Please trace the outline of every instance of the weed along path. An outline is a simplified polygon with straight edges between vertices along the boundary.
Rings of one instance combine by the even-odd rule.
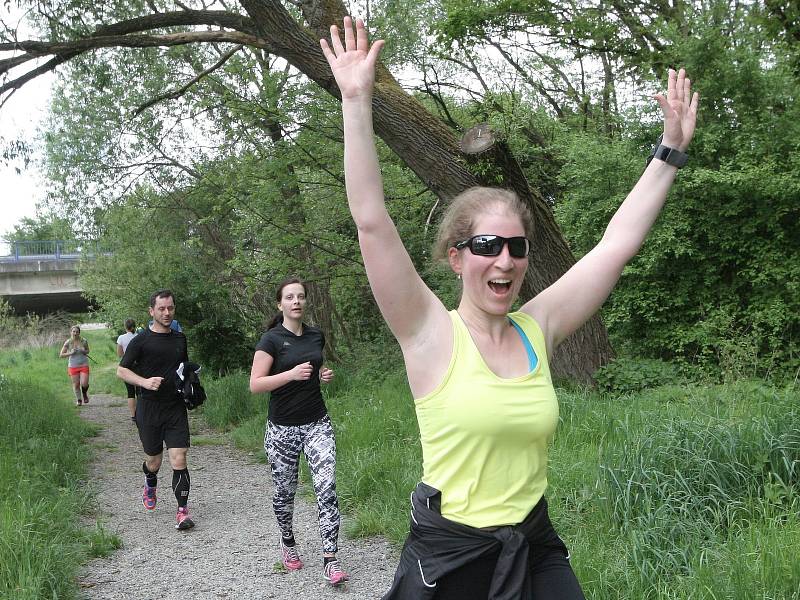
[[[343,517],[339,557],[352,579],[343,589],[332,589],[322,579],[322,560],[315,505],[298,495],[295,510],[295,536],[306,567],[296,572],[283,572],[277,548],[279,534],[271,508],[272,484],[268,466],[229,445],[222,434],[199,429],[203,420],[192,418],[192,445],[188,458],[191,480],[190,510],[197,527],[186,532],[174,530],[176,503],[171,488],[172,471],[166,455],[159,476],[159,498],[156,510],[146,512],[141,503],[142,454],[135,426],[129,419],[124,399],[96,394],[88,405],[79,408],[82,417],[103,427],[99,435],[90,441],[96,452],[90,472],[90,484],[98,489],[99,519],[122,539],[122,548],[105,558],[92,560],[82,571],[80,582],[84,598],[110,600],[192,600],[227,598],[241,600],[268,598],[294,600],[338,598],[377,599],[390,587],[397,554],[385,540],[351,540],[344,535],[347,519]]]

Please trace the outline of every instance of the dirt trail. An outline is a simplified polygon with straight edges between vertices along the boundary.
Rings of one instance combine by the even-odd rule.
[[[142,454],[136,429],[127,415],[125,399],[96,394],[89,404],[79,408],[82,417],[103,427],[98,437],[91,440],[97,451],[90,471],[92,484],[97,487],[101,521],[120,536],[124,546],[109,557],[91,561],[81,575],[80,584],[87,599],[184,600],[229,598],[234,599],[319,599],[348,597],[354,600],[379,598],[389,588],[398,554],[384,539],[352,540],[345,537],[346,515],[343,519],[339,557],[352,579],[344,589],[331,589],[322,578],[322,560],[315,505],[298,496],[295,513],[295,536],[306,567],[290,574],[279,570],[278,532],[271,506],[272,488],[268,466],[229,445],[221,434],[207,431],[195,433],[201,420],[192,421],[193,443],[188,458],[192,484],[189,507],[198,526],[186,533],[174,530],[176,503],[170,487],[172,472],[166,456],[159,474],[159,497],[157,509],[148,513],[141,504]]]

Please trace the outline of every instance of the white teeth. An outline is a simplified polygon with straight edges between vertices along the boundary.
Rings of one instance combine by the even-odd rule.
[[[491,282],[489,283],[502,284],[510,284],[512,280],[504,279],[494,279],[489,281]]]

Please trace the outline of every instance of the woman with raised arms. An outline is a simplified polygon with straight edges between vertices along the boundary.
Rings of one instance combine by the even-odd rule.
[[[419,277],[385,207],[382,183],[373,136],[372,101],[376,62],[384,41],[369,44],[363,22],[345,18],[343,44],[337,26],[331,26],[331,42],[320,41],[341,93],[344,124],[346,192],[371,288],[382,314],[401,347],[418,420],[423,454],[423,477],[411,496],[411,529],[391,588],[384,599],[579,599],[584,597],[569,561],[568,551],[549,520],[546,501],[548,445],[558,422],[558,406],[548,363],[558,345],[597,312],[612,290],[627,262],[635,256],[662,208],[694,132],[698,101],[683,70],[669,72],[667,94],[654,96],[665,115],[662,145],[610,222],[600,242],[555,283],[510,313],[529,265],[530,240],[536,235],[529,210],[512,191],[472,187],[453,200],[442,219],[435,250],[463,283],[458,309],[449,311]]]

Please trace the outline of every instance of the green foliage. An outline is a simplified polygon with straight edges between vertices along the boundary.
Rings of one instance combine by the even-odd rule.
[[[209,425],[217,429],[230,430],[257,416],[262,428],[266,422],[266,411],[268,404],[268,395],[259,395],[251,394],[249,390],[249,376],[242,373],[232,373],[223,377],[211,379],[204,385],[207,395],[207,399],[201,409],[202,413]]]
[[[101,319],[120,325],[126,318],[147,322],[147,298],[154,289],[168,287],[176,293],[177,316],[188,336],[191,355],[210,372],[237,371],[251,362],[253,346],[276,309],[273,295],[279,281],[294,274],[309,283],[309,322],[323,327],[332,359],[365,340],[386,342],[389,336],[369,291],[343,189],[341,134],[337,105],[291,73],[271,65],[265,56],[249,51],[235,55],[215,77],[202,80],[174,106],[158,105],[131,119],[129,112],[175,80],[174,62],[197,64],[211,59],[206,48],[165,51],[136,51],[122,63],[77,62],[71,75],[75,85],[60,89],[53,126],[48,141],[49,164],[65,210],[73,215],[97,204],[91,223],[111,252],[81,266],[83,287],[102,307]],[[420,228],[434,201],[386,149],[381,147],[389,206],[414,260],[423,262],[434,233]],[[121,199],[111,194],[126,163],[142,161],[141,154],[174,154],[175,161],[158,161],[145,185],[138,173],[125,175],[136,182]],[[192,133],[182,125],[185,111],[203,113]],[[216,144],[196,144],[201,129]],[[132,132],[121,145],[117,136],[119,126]],[[102,86],[95,80],[106,70],[112,73]],[[75,94],[87,79],[92,82],[85,94]],[[154,152],[151,140],[164,137],[164,142]]]
[[[637,393],[645,389],[666,385],[683,383],[683,378],[675,364],[655,359],[633,359],[617,358],[596,371],[594,376],[598,389],[603,392],[617,394]]]
[[[0,597],[18,599],[77,598],[76,579],[78,566],[89,558],[105,555],[121,545],[119,538],[97,526],[86,529],[79,519],[93,500],[81,482],[85,480],[87,455],[83,440],[95,433],[94,428],[79,418],[72,408],[62,360],[56,358],[57,348],[49,347],[44,349],[0,352],[0,484],[5,491],[0,497]]]
[[[6,234],[6,239],[13,242],[30,241],[57,240],[71,240],[77,238],[69,220],[65,218],[50,214],[48,215],[40,215],[34,218],[26,217],[22,218],[13,228],[10,233]]]
[[[798,82],[788,69],[783,56],[774,53],[772,65],[763,64],[756,49],[763,42],[749,26],[745,16],[740,16],[735,35],[719,36],[711,24],[698,24],[697,39],[682,44],[685,65],[694,76],[703,99],[697,134],[690,150],[692,161],[678,176],[662,215],[637,258],[626,268],[603,314],[616,346],[626,354],[693,362],[727,380],[739,376],[770,375],[780,380],[792,378],[800,365],[800,293],[800,243],[798,145],[800,115],[796,104],[787,99],[798,91]],[[558,141],[564,166],[559,177],[565,192],[556,207],[556,216],[578,256],[595,244],[606,223],[643,167],[643,158],[659,132],[637,113],[626,127],[632,137],[608,141],[569,134]]]

